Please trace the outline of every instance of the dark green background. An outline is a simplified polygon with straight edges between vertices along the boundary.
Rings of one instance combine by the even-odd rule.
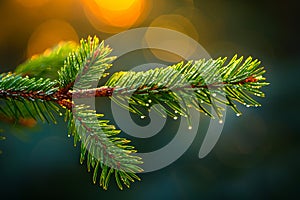
[[[31,198],[35,197],[44,198],[102,199],[108,198],[141,199],[285,199],[298,197],[300,172],[299,119],[299,68],[300,64],[299,49],[299,21],[297,4],[290,1],[222,1],[218,0],[206,1],[193,1],[206,20],[193,18],[193,23],[196,27],[199,35],[199,41],[213,57],[239,55],[252,56],[261,60],[267,71],[266,76],[271,85],[263,89],[266,93],[266,99],[259,99],[263,106],[259,108],[247,109],[240,107],[244,114],[238,119],[232,111],[228,111],[225,125],[220,139],[211,153],[203,159],[198,159],[197,155],[203,136],[200,132],[191,148],[178,160],[171,165],[159,171],[141,175],[142,181],[132,185],[131,189],[120,192],[115,185],[111,184],[108,191],[104,191],[99,187],[92,184],[91,174],[87,173],[86,167],[79,165],[79,150],[72,147],[72,140],[67,137],[65,124],[61,119],[58,125],[39,124],[34,130],[21,130],[6,124],[0,124],[8,140],[0,142],[0,147],[4,152],[0,157],[0,199]],[[13,30],[0,47],[0,72],[11,70],[25,60],[25,53],[27,41],[30,36],[31,29],[21,31],[17,24],[11,24]],[[96,34],[105,39],[110,35],[94,30],[84,18],[80,21],[71,21],[81,37]],[[159,146],[173,137],[169,135],[176,130],[176,125],[171,124],[161,135],[162,139],[155,138]],[[169,6],[161,14],[170,14],[174,10],[185,5],[185,1],[174,1],[168,0]],[[143,26],[147,26],[157,15],[154,0],[153,9]],[[2,20],[9,20],[14,17],[19,17],[22,24],[22,17],[12,15]],[[142,61],[142,58],[133,57],[137,63]]]

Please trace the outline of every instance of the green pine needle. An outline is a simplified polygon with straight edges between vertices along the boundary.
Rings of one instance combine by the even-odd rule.
[[[213,118],[221,118],[225,106],[230,106],[239,116],[241,113],[235,104],[238,102],[247,106],[261,106],[253,96],[264,97],[265,95],[260,89],[268,84],[263,76],[265,72],[264,67],[260,67],[260,61],[254,60],[250,57],[246,58],[234,56],[229,62],[226,58],[181,62],[165,68],[157,68],[142,72],[123,71],[115,73],[111,76],[104,86],[97,88],[98,81],[108,75],[107,71],[115,57],[109,56],[112,50],[97,38],[89,37],[85,40],[81,40],[79,47],[73,43],[64,43],[43,54],[33,58],[18,67],[15,73],[0,74],[0,117],[4,117],[17,119],[22,118],[31,118],[45,122],[51,122],[56,123],[57,116],[62,116],[61,111],[66,111],[64,116],[68,127],[68,135],[73,137],[75,146],[80,142],[80,164],[86,163],[87,170],[92,173],[92,180],[94,184],[98,183],[103,189],[107,190],[111,179],[115,179],[116,184],[122,191],[125,187],[129,188],[131,183],[141,179],[135,174],[143,171],[139,166],[142,162],[140,158],[133,155],[136,151],[134,147],[129,145],[130,141],[118,136],[120,132],[101,113],[97,113],[91,106],[84,103],[78,103],[76,98],[89,97],[93,95],[101,97],[108,97],[118,105],[123,108],[144,117],[154,104],[160,105],[151,108],[165,117],[164,113],[175,119],[181,116],[187,117],[187,121],[190,122],[190,108],[193,108]]]
[[[145,115],[144,111],[149,109],[152,105],[158,103],[162,105],[169,116],[174,118],[176,113],[182,116],[188,116],[190,106],[208,115],[213,117],[213,113],[207,110],[207,106],[211,106],[219,119],[222,115],[223,105],[229,105],[238,115],[242,113],[236,107],[234,100],[248,106],[261,106],[258,102],[251,97],[251,95],[264,97],[264,93],[260,91],[261,87],[268,85],[262,75],[266,72],[263,67],[259,67],[260,62],[249,57],[243,62],[243,57],[238,58],[235,56],[226,64],[226,58],[192,61],[186,63],[182,62],[165,68],[158,68],[140,72],[118,72],[112,75],[105,85],[114,88],[114,95],[110,98],[123,108],[140,115]],[[155,110],[160,114],[163,113],[159,110]],[[179,102],[183,102],[180,106]],[[128,101],[130,106],[128,108]]]

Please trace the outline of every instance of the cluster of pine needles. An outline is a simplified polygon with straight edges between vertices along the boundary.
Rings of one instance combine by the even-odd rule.
[[[256,107],[261,105],[252,96],[264,97],[261,87],[268,85],[263,76],[265,72],[264,67],[259,66],[261,62],[250,57],[246,58],[235,56],[231,59],[223,58],[182,62],[163,68],[157,68],[142,72],[122,71],[112,74],[104,85],[94,87],[99,80],[109,75],[107,71],[112,65],[115,57],[109,56],[112,50],[96,37],[88,37],[77,45],[71,42],[62,43],[40,55],[34,57],[17,67],[14,72],[0,74],[0,117],[15,120],[31,118],[42,122],[55,123],[57,118],[63,116],[68,126],[68,135],[73,136],[75,147],[79,142],[81,147],[80,163],[86,163],[88,171],[93,172],[93,181],[107,190],[111,177],[114,177],[115,181],[121,190],[125,186],[129,188],[131,183],[140,179],[136,174],[144,171],[139,165],[143,163],[140,157],[134,155],[137,151],[130,143],[129,139],[118,137],[120,131],[106,119],[102,113],[98,113],[89,105],[82,103],[76,99],[96,97],[109,98],[121,107],[144,118],[152,106],[157,104],[153,110],[165,117],[176,119],[183,116],[190,123],[190,110],[195,109],[213,118],[221,119],[223,106],[229,106],[239,117],[241,113],[235,103],[240,103],[248,107],[252,106]]]

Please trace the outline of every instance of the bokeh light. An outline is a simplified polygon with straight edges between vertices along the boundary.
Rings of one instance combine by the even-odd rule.
[[[90,22],[97,30],[108,33],[116,33],[129,28],[141,21],[145,17],[145,13],[147,13],[146,9],[149,11],[150,4],[144,0],[117,0],[119,1],[113,0],[82,0],[82,2],[86,16]]]
[[[50,48],[55,45],[61,41],[73,41],[78,42],[79,39],[77,34],[73,27],[67,22],[63,20],[58,20],[52,19],[54,20],[49,20],[39,25],[35,30],[31,36],[28,42],[27,52],[27,56],[30,57],[34,55],[42,52],[48,48]]]
[[[158,27],[165,28],[177,31],[182,33],[192,38],[197,41],[198,39],[198,34],[194,26],[190,21],[190,20],[181,15],[174,14],[171,14],[167,15],[162,15],[153,20],[150,25],[152,27]],[[155,43],[163,41],[167,46],[171,47],[175,45],[178,46],[174,48],[178,48],[179,45],[180,46],[182,54],[186,56],[187,58],[190,54],[191,56],[195,50],[195,49],[191,48],[191,46],[189,42],[189,40],[182,40],[178,41],[178,38],[173,38],[167,37],[162,40],[157,40],[158,37],[163,37],[163,36],[155,34],[149,32],[147,33],[146,34],[146,42],[147,42],[149,46],[157,46]],[[160,51],[153,49],[151,51],[158,59],[169,62],[177,62],[181,60],[181,57],[165,52]],[[174,42],[176,39],[176,45]]]
[[[48,197],[55,199],[58,195],[76,199],[82,197],[87,199],[103,197],[101,198],[146,199],[281,199],[288,197],[297,199],[298,189],[300,141],[299,118],[297,110],[297,92],[300,61],[299,52],[299,33],[295,25],[299,24],[297,0],[281,4],[265,1],[235,1],[163,0],[0,0],[0,73],[12,71],[28,57],[42,52],[63,40],[72,40],[77,41],[90,35],[96,35],[104,39],[112,35],[131,28],[152,26],[169,28],[184,33],[198,41],[209,53],[214,58],[226,56],[230,58],[235,54],[246,57],[250,55],[261,60],[267,71],[267,81],[272,84],[265,88],[266,99],[258,99],[263,106],[259,108],[244,108],[238,104],[244,115],[238,119],[232,111],[228,111],[223,132],[212,153],[203,159],[198,159],[199,148],[203,141],[205,126],[201,128],[197,139],[186,154],[173,165],[155,173],[141,175],[142,181],[126,191],[118,191],[113,183],[108,191],[104,192],[98,187],[91,184],[91,173],[80,173],[87,168],[78,166],[78,151],[71,147],[73,142],[66,138],[67,126],[60,117],[58,125],[38,124],[31,119],[27,121],[20,118],[21,128],[4,121],[0,122],[1,136],[7,136],[6,140],[0,142],[0,149],[4,152],[0,157],[1,199],[31,199]],[[141,63],[160,62],[160,58],[169,61],[160,63],[175,63],[181,59],[177,56],[153,49],[146,49],[146,59],[135,51],[115,61],[111,72],[122,70],[127,66],[134,66]],[[154,43],[159,39],[178,48],[173,38],[147,34],[147,43]],[[140,152],[152,148],[154,143],[143,140],[143,142],[132,143]],[[159,144],[164,142],[177,127],[170,125]],[[186,49],[184,40],[181,47],[188,54],[190,49]],[[104,112],[109,120],[112,120],[108,112]],[[202,120],[209,120],[204,115]],[[106,111],[110,109],[104,106]]]

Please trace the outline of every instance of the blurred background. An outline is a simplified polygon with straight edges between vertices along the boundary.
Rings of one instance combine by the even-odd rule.
[[[267,71],[266,76],[271,85],[262,89],[266,94],[266,99],[257,99],[264,105],[259,108],[249,108],[238,107],[245,113],[238,119],[232,111],[228,111],[225,125],[220,139],[211,153],[203,159],[198,159],[198,153],[203,136],[200,132],[190,149],[177,161],[162,170],[141,175],[142,181],[132,185],[131,189],[120,192],[112,181],[108,191],[104,191],[98,186],[92,184],[92,175],[87,172],[86,167],[79,164],[79,149],[73,147],[72,139],[68,138],[65,123],[61,119],[58,125],[38,124],[32,128],[15,127],[11,124],[1,123],[2,135],[8,139],[0,142],[0,148],[3,152],[0,156],[0,187],[1,199],[54,198],[66,197],[76,199],[109,198],[140,199],[280,199],[299,196],[298,191],[300,174],[299,117],[299,67],[300,63],[298,6],[290,1],[278,2],[270,1],[202,0],[69,0],[1,0],[0,5],[0,72],[11,71],[22,62],[62,41],[71,40],[77,42],[91,34],[105,39],[115,34],[132,28],[153,26],[168,28],[182,32],[199,42],[213,58],[224,56],[230,57],[236,54],[257,58],[261,60]],[[159,53],[150,51],[132,53],[118,63],[121,70],[123,65],[136,65],[154,59],[169,63],[175,62],[178,58],[166,55],[160,57]],[[171,123],[151,142],[134,143],[139,150],[144,151],[162,146],[172,139],[172,131],[177,126]],[[29,126],[35,125],[33,121]]]

